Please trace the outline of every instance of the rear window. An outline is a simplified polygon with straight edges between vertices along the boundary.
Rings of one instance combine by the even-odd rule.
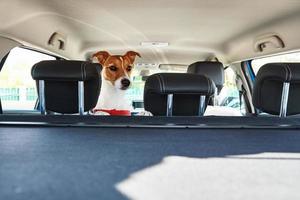
[[[272,63],[277,62],[281,63],[282,62],[300,62],[300,52],[295,52],[291,53],[285,54],[280,55],[267,57],[258,59],[251,60],[253,61],[251,63],[253,71],[255,74],[256,75],[260,68],[264,65],[268,63]]]
[[[31,50],[26,49],[17,47],[11,50],[1,70],[0,75],[0,94],[2,106],[3,111],[8,110],[34,110],[37,99],[37,94],[35,81],[31,78],[31,69],[34,64],[43,60],[55,60],[55,57]]]
[[[242,98],[241,98],[239,89],[238,89],[236,84],[237,76],[235,72],[231,67],[227,67],[224,72],[225,80],[225,82],[221,91],[217,98],[217,102],[219,106],[227,107],[233,109],[237,110],[236,111],[241,113],[242,115],[246,114],[245,105],[245,103]]]
[[[140,64],[136,64],[132,74],[132,84],[130,88],[128,90],[126,94],[126,97],[131,101],[134,108],[136,112],[142,111],[144,110],[143,101],[144,87],[147,77],[153,74],[160,73],[185,73],[187,69],[187,65],[168,65],[150,64],[138,63]]]

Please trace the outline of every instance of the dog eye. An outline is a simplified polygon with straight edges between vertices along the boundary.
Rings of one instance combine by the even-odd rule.
[[[112,71],[117,71],[117,67],[113,66],[111,66],[108,68]]]
[[[128,66],[127,69],[127,71],[131,71],[132,70],[132,66]]]

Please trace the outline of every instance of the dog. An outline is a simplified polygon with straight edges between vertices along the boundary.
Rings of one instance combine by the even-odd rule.
[[[98,101],[96,106],[94,110],[132,110],[131,103],[127,100],[125,95],[126,91],[131,85],[131,81],[130,79],[132,71],[134,67],[134,62],[137,56],[141,58],[141,55],[134,51],[128,51],[124,56],[116,55],[111,55],[106,51],[100,51],[91,56],[95,59],[102,65],[102,73],[101,71],[102,78],[102,82],[101,89]]]

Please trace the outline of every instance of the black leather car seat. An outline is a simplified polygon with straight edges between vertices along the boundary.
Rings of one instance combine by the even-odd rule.
[[[215,86],[212,80],[204,76],[195,74],[169,73],[158,73],[160,74],[155,74],[148,77],[145,84],[144,95],[144,102],[145,110],[150,112],[156,116],[194,116],[203,115],[204,112],[207,105],[206,103],[206,99],[214,95],[215,90]]]
[[[83,113],[90,110],[95,107],[99,96],[101,84],[101,74],[100,76],[101,66],[98,64],[80,61],[74,61],[57,60],[53,61],[43,61],[36,64],[32,67],[32,76],[37,82],[41,111],[43,113],[48,111],[57,113],[68,114]]]
[[[300,114],[300,63],[272,63],[264,65],[260,68],[257,74],[255,81],[253,93],[253,104],[259,111],[274,115],[278,115],[282,117],[293,115]]]
[[[224,81],[224,67],[222,63],[221,62],[207,61],[198,61],[200,62],[196,62],[188,66],[187,72],[190,73],[204,75],[211,79],[215,84],[219,93],[223,87]]]

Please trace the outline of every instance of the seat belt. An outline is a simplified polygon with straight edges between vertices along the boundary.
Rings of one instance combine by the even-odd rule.
[[[240,112],[242,109],[242,98],[244,95],[244,91],[243,90],[239,90],[239,96],[240,108]]]
[[[244,97],[245,104],[249,112],[251,109],[251,107],[250,102],[247,96],[247,92],[243,84],[241,77],[238,74],[236,77],[236,84],[239,91],[239,95],[240,107],[240,112],[242,109],[242,100]]]

